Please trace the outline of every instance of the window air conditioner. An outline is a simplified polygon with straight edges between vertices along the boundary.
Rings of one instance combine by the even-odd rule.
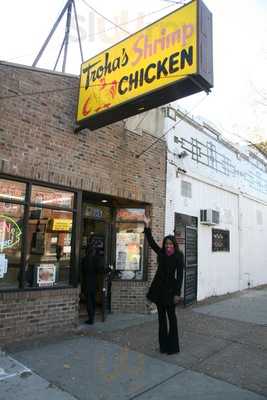
[[[210,225],[214,225],[219,224],[220,219],[220,215],[219,211],[214,210],[210,209],[202,209],[204,210],[200,210],[200,223]]]

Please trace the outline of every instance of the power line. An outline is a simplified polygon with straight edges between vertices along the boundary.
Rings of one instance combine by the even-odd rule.
[[[25,93],[17,93],[10,95],[0,97],[0,100],[5,100],[17,97],[35,96],[36,95],[52,93],[65,91],[68,90],[77,89],[77,86],[69,86],[69,87],[50,89],[40,91]],[[191,74],[179,74],[181,75],[164,76],[160,78],[159,79],[159,80],[164,79],[177,78],[181,78],[187,76],[188,78]],[[104,83],[100,83],[98,84],[93,84],[89,86],[90,88],[97,87],[102,87]],[[113,80],[112,82],[105,82],[104,84],[108,86],[110,85],[114,85],[114,84]],[[8,90],[12,90],[12,89],[1,86]],[[85,88],[85,86],[78,86],[81,88]]]
[[[172,4],[167,6],[166,6],[157,10],[155,10],[147,14],[141,16],[120,24],[121,27],[125,25],[127,25],[139,20],[150,16],[157,13],[174,6],[174,4]],[[114,29],[114,27],[111,27],[107,29],[102,31],[97,32],[94,34],[86,36],[86,38],[89,38],[94,37],[98,35],[100,35]]]
[[[87,6],[89,8],[93,11],[98,15],[116,27],[121,30],[125,33],[130,34],[130,33],[119,25],[115,23],[111,20],[103,15],[103,14],[98,11],[93,7],[89,4],[88,4],[86,0],[82,0]]]
[[[208,97],[206,96],[205,96],[196,104],[188,112],[183,115],[185,116],[181,118],[176,122],[169,128],[168,128],[166,132],[157,139],[150,145],[137,155],[136,154],[136,158],[139,158],[145,153],[152,147],[157,143],[173,129],[182,122],[185,118],[187,116],[197,107]]]
[[[153,11],[149,13],[133,19],[119,25],[122,26],[127,25],[131,23],[142,19],[150,16],[157,13],[174,6],[174,4],[171,4],[167,6]],[[95,37],[102,34],[117,28],[116,25],[115,27],[111,27],[105,30],[97,32],[91,35],[88,35],[84,38],[88,38]],[[34,52],[30,53],[10,58],[9,57],[7,61],[11,61],[31,56],[36,53]]]
[[[4,96],[0,97],[0,100],[5,100],[17,97],[23,97],[39,95],[52,93],[65,91],[68,90],[77,89],[77,86],[72,86],[74,87],[61,88],[53,89],[49,89],[41,91],[36,92],[24,93],[17,93],[12,95]]]
[[[7,100],[13,98],[19,97],[38,96],[38,95],[54,93],[58,92],[62,92],[70,90],[77,90],[77,86],[71,86],[67,87],[61,88],[42,90],[44,91],[39,91],[27,93],[17,93],[12,95],[4,96],[0,97],[0,100]],[[184,116],[177,122],[166,132],[146,149],[135,157],[139,158],[150,148],[165,136],[169,131],[175,127],[199,105],[201,104],[204,99],[206,99],[206,96],[200,100],[200,102],[195,105],[191,110],[184,114]],[[257,147],[257,143],[253,143],[248,139],[238,134],[228,130],[222,127],[222,130],[230,135],[238,138],[257,148],[260,152],[264,153]],[[137,127],[142,123],[145,118],[147,114],[145,114],[142,120],[138,122]],[[102,86],[102,84],[96,84],[89,87],[95,87]],[[189,76],[187,75],[176,75],[176,77]],[[113,83],[106,82],[106,85],[112,85]],[[167,77],[161,77],[160,79],[169,78]],[[8,87],[4,89],[9,89]],[[266,156],[266,153],[263,154]]]
[[[172,3],[173,5],[182,4],[180,5],[184,5],[187,3],[183,1],[177,1],[167,0],[163,0],[161,1]]]

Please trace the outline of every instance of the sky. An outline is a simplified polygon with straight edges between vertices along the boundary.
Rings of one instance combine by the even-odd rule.
[[[202,92],[177,101],[177,105],[188,111],[192,110],[192,114],[206,119],[227,137],[236,142],[243,142],[242,138],[255,142],[267,139],[267,0],[203,0],[213,15],[213,43],[214,87],[208,96]],[[83,51],[85,60],[90,58],[128,36],[179,7],[181,3],[187,3],[187,0],[137,0],[129,2],[122,0],[75,0],[81,34]],[[0,0],[2,3],[0,19],[0,60],[28,65],[32,64],[47,36],[65,4],[67,0]],[[53,69],[63,38],[65,27],[65,17],[60,24],[37,67]],[[81,60],[73,18],[70,34],[70,42],[66,72],[79,75]],[[100,14],[118,25],[121,30],[103,18]],[[207,97],[201,103],[202,97]]]

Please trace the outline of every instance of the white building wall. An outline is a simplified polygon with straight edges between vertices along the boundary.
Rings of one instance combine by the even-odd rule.
[[[241,265],[241,289],[256,286],[267,283],[267,206],[260,202],[241,195],[240,200],[240,222],[241,220],[240,228],[240,243]]]
[[[167,190],[166,209],[166,234],[173,233],[175,212],[197,217],[199,218],[200,209],[206,209],[210,208],[215,209],[220,212],[221,222],[215,227],[221,229],[230,230],[230,252],[212,252],[212,226],[198,224],[198,300],[214,295],[218,295],[239,290],[239,257],[238,250],[239,246],[238,223],[238,195],[230,192],[225,191],[215,186],[196,179],[187,175],[176,176],[174,172],[175,168],[170,165],[168,178],[172,175],[172,179],[168,179]],[[181,181],[183,180],[192,184],[192,198],[183,198],[181,195]]]
[[[183,118],[169,133],[166,139],[168,148],[166,199],[166,234],[173,233],[175,212],[198,217],[198,223],[201,209],[214,209],[220,212],[220,224],[213,227],[230,231],[230,252],[212,252],[212,226],[198,224],[198,290],[197,299],[200,300],[213,295],[220,295],[248,288],[248,280],[251,287],[262,284],[267,283],[267,178],[266,159],[259,154],[251,154],[251,149],[239,149],[224,141],[221,136],[194,121]],[[191,183],[192,193],[191,198],[181,196],[181,180]],[[167,117],[165,121],[165,132],[172,127],[175,122]],[[187,157],[178,158],[181,152],[187,152]]]

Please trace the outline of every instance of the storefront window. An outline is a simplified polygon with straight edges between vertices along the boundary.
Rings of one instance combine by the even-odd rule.
[[[22,205],[0,202],[0,288],[10,289],[14,288],[18,288],[21,277],[21,248],[22,226],[24,208]]]
[[[7,200],[11,200],[22,201],[25,199],[26,185],[25,183],[22,183],[8,180],[4,179],[0,179],[0,201]]]
[[[8,179],[0,178],[0,289],[38,288],[70,285],[70,272],[72,265],[73,222],[75,210],[73,210],[75,193],[57,190],[48,187],[33,185],[29,182],[19,182]],[[26,193],[31,193],[31,197],[28,201]]]
[[[38,204],[45,206],[54,206],[68,208],[73,208],[74,193],[66,192],[40,186],[37,186],[33,185],[32,188],[31,203]]]
[[[33,287],[40,287],[57,286],[69,284],[71,261],[71,251],[72,245],[71,241],[72,235],[72,231],[73,213],[66,211],[35,208],[31,207],[27,235],[28,240],[26,278],[26,286]]]
[[[144,258],[144,224],[139,222],[117,222],[116,227],[116,272],[117,278],[121,279],[132,280],[143,280]]]

